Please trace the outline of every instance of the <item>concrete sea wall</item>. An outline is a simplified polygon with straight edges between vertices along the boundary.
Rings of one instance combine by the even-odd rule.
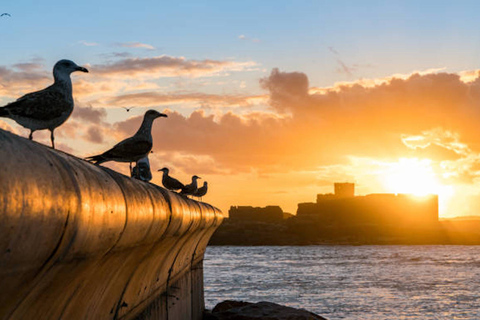
[[[0,129],[0,319],[201,319],[204,307],[202,262],[205,249],[210,237],[223,219],[219,210],[208,204],[187,199],[155,185],[135,180],[103,167],[95,166],[75,157],[17,136]]]

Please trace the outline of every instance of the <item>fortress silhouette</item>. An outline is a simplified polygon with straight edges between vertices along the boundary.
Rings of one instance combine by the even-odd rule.
[[[379,194],[371,194],[364,196],[354,196],[355,185],[352,183],[334,183],[335,194],[318,194],[316,203],[298,203],[297,219],[306,219],[327,225],[341,226],[354,225],[407,225],[418,224],[423,226],[434,225],[438,222],[438,195],[432,194],[424,196],[416,196],[408,194],[391,194],[387,193]]]

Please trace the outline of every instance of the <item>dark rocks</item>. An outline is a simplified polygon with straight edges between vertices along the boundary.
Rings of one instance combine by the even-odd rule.
[[[315,314],[302,309],[296,309],[269,302],[263,302],[253,303],[228,300],[217,304],[213,310],[205,315],[204,320],[256,320],[260,319],[267,320],[327,320],[327,319]]]

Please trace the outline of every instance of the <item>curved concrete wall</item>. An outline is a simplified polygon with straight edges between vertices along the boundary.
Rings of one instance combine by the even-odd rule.
[[[203,308],[203,281],[202,264],[204,252],[209,239],[222,220],[221,211],[207,204],[190,200],[155,185],[130,178],[103,167],[95,166],[82,160],[4,131],[0,130],[0,274],[0,319],[200,319]]]

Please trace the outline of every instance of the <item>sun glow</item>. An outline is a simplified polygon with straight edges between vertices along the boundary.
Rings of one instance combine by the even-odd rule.
[[[423,196],[429,194],[438,194],[442,193],[443,186],[439,182],[435,173],[432,167],[432,161],[428,159],[406,158],[401,158],[398,162],[390,164],[384,176],[384,184],[387,191],[393,193],[412,194],[418,196]]]

